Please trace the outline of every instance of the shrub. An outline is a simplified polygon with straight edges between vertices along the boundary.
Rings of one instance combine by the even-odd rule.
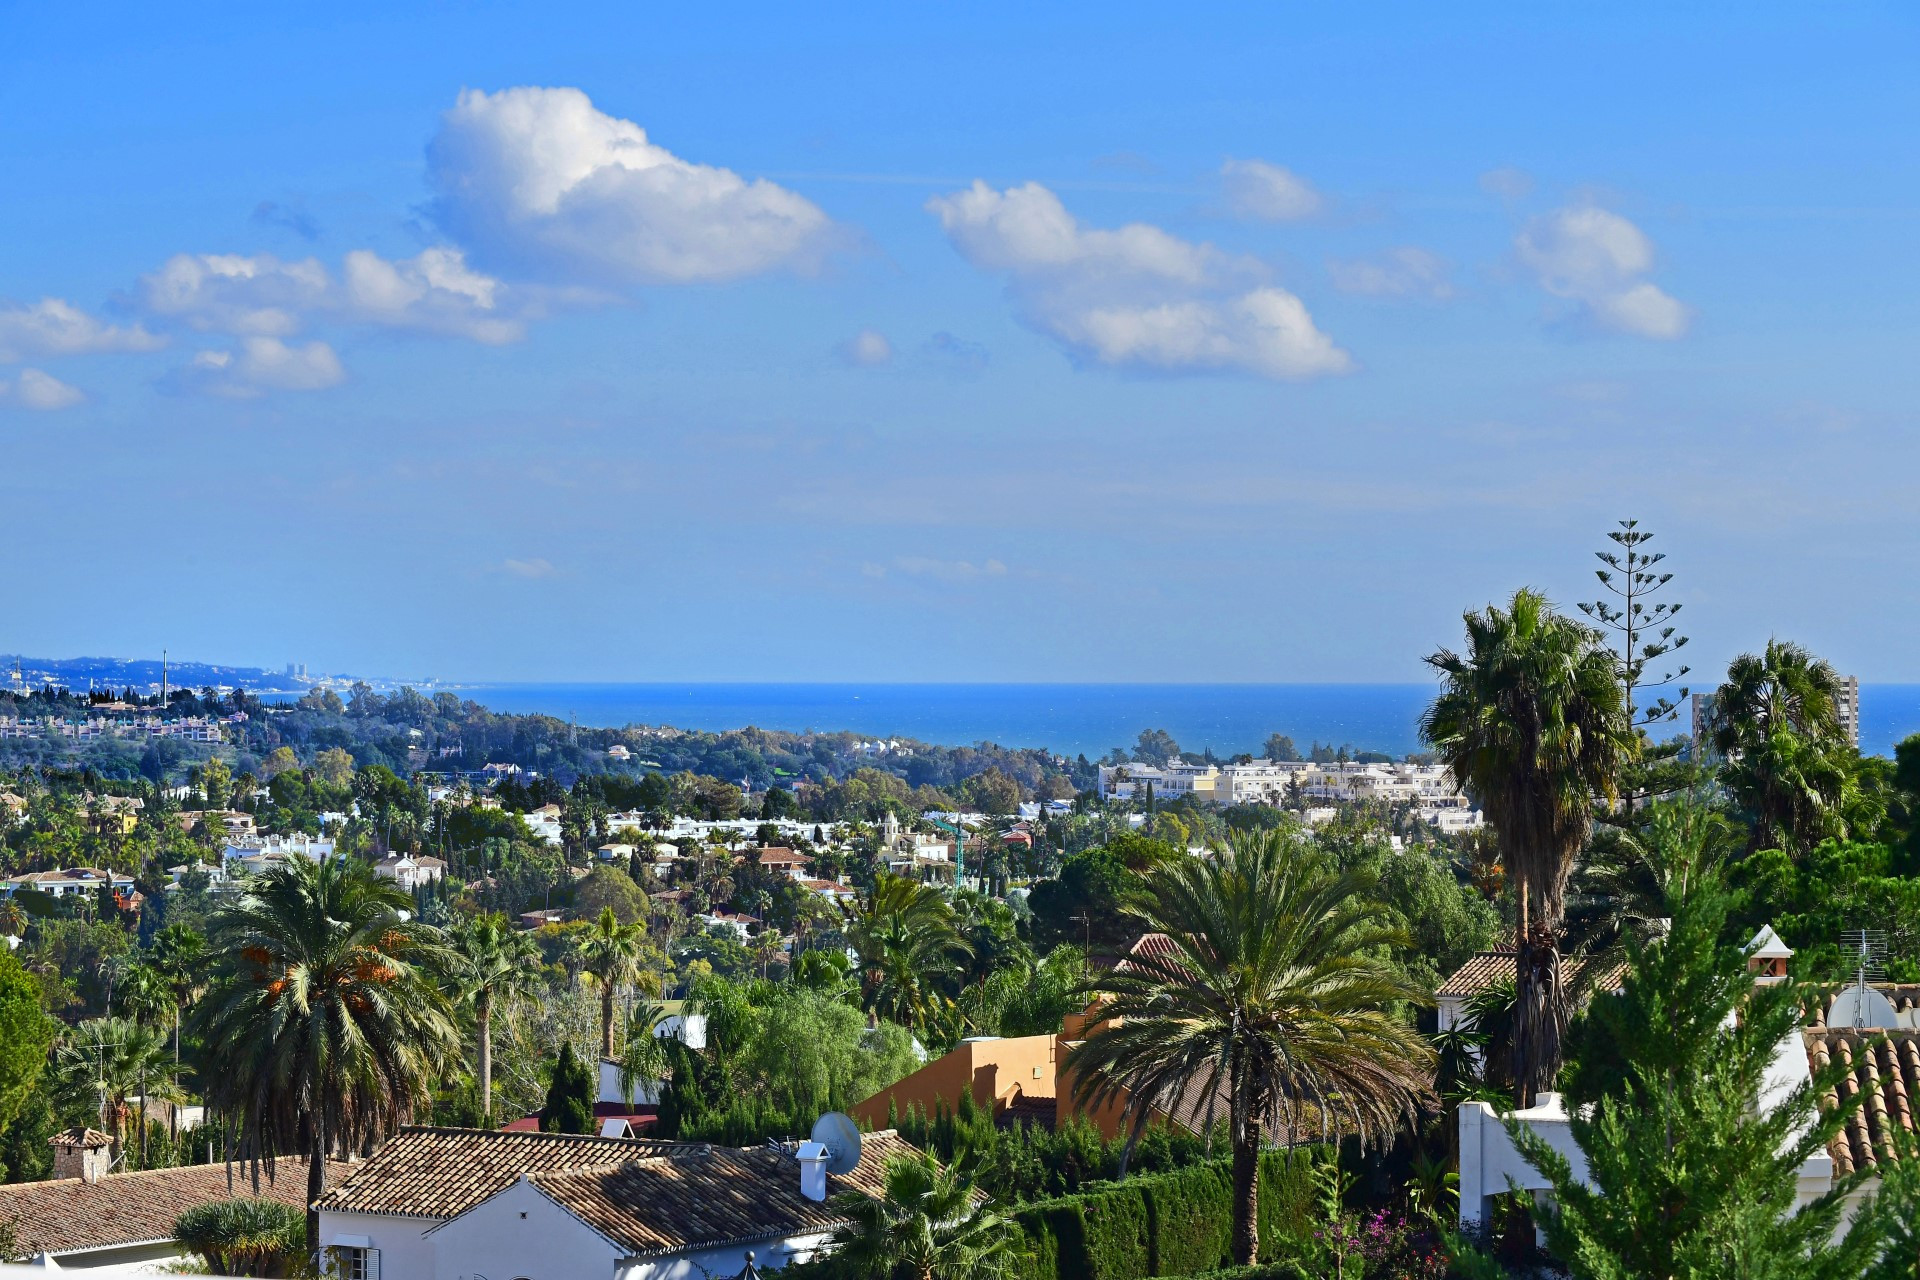
[[[305,1255],[305,1215],[299,1207],[265,1199],[237,1198],[194,1206],[179,1216],[174,1225],[174,1236],[191,1251],[201,1256],[215,1275],[283,1277],[297,1273]]]

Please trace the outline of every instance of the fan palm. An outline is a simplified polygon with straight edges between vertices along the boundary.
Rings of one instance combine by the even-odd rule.
[[[103,1017],[80,1022],[56,1051],[56,1063],[69,1088],[94,1096],[103,1127],[118,1147],[123,1140],[129,1098],[139,1097],[142,1135],[142,1164],[145,1156],[145,1101],[150,1077],[165,1073],[165,1041],[158,1031],[127,1018]]]
[[[640,983],[642,977],[651,978],[649,994],[659,995],[657,976],[649,975],[643,965],[643,950],[647,936],[643,925],[621,923],[609,905],[603,908],[590,930],[579,938],[576,953],[582,972],[600,988],[602,1037],[600,1055],[603,1060],[614,1060],[614,1030],[615,994],[620,986]]]
[[[883,1174],[882,1195],[876,1199],[854,1189],[838,1193],[831,1203],[846,1221],[835,1231],[835,1260],[863,1280],[992,1280],[1009,1274],[1016,1259],[1015,1243],[1021,1232],[999,1214],[981,1204],[970,1179],[953,1169],[943,1169],[925,1154],[891,1160]]]
[[[1749,849],[1786,846],[1803,852],[1826,835],[1841,834],[1839,811],[1848,778],[1839,749],[1846,744],[1839,716],[1839,679],[1833,668],[1797,644],[1770,640],[1762,655],[1741,654],[1729,665],[1728,678],[1715,693],[1710,724],[1714,748],[1729,760],[1722,781],[1754,819]]]
[[[958,963],[972,952],[959,930],[952,904],[939,890],[930,885],[882,872],[868,895],[849,921],[846,935],[860,962],[862,999],[869,1012],[909,1027],[922,1026],[937,1013],[943,1001],[934,980],[957,971]]]
[[[529,989],[538,973],[540,955],[531,937],[510,927],[502,913],[477,915],[452,931],[450,938],[453,961],[452,972],[461,998],[473,1004],[476,1032],[479,1085],[482,1113],[490,1124],[492,1111],[492,1016],[496,1000]]]
[[[238,1124],[241,1148],[258,1160],[303,1148],[309,1164],[307,1203],[311,1206],[324,1194],[327,1156],[362,1145],[411,1117],[460,1048],[451,1008],[435,977],[450,966],[440,931],[404,918],[412,897],[359,861],[338,859],[315,862],[297,858],[257,879],[246,896],[213,917],[214,975],[194,1015],[211,1059],[224,1065],[210,1099]],[[317,1248],[318,1214],[310,1207],[307,1216],[308,1248]]]
[[[1184,1097],[1227,1097],[1232,1152],[1234,1260],[1245,1265],[1256,1261],[1258,1159],[1269,1133],[1288,1139],[1306,1131],[1356,1133],[1363,1141],[1381,1138],[1413,1114],[1428,1091],[1433,1054],[1414,1030],[1384,1010],[1387,1005],[1427,998],[1380,956],[1383,945],[1404,942],[1403,934],[1385,924],[1386,910],[1372,899],[1373,879],[1360,871],[1337,871],[1323,857],[1282,832],[1246,833],[1210,859],[1184,858],[1161,863],[1145,873],[1143,897],[1127,908],[1147,929],[1166,938],[1166,948],[1140,950],[1119,967],[1088,982],[1085,991],[1103,1002],[1102,1021],[1070,1058],[1074,1095],[1088,1107],[1121,1103],[1138,1131],[1152,1111],[1171,1112]]]
[[[1550,1086],[1559,1068],[1568,1012],[1558,953],[1566,884],[1575,857],[1589,835],[1595,797],[1615,797],[1617,771],[1637,746],[1616,656],[1606,649],[1599,633],[1553,611],[1542,594],[1522,588],[1505,611],[1493,606],[1464,615],[1468,644],[1465,655],[1442,649],[1426,660],[1443,678],[1443,688],[1422,719],[1421,731],[1463,788],[1475,797],[1496,833],[1507,880],[1517,889],[1519,908],[1516,983],[1520,1011],[1514,1042],[1516,1091],[1523,1106]]]

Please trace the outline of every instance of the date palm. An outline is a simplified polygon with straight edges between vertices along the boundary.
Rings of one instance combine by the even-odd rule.
[[[528,990],[539,972],[540,956],[530,936],[512,928],[501,912],[477,915],[451,932],[452,972],[461,999],[473,1004],[476,1031],[479,1087],[483,1115],[490,1124],[492,1115],[492,1016],[497,999]]]
[[[1729,665],[1728,678],[1715,693],[1710,724],[1714,748],[1728,759],[1721,779],[1754,820],[1749,848],[1784,847],[1803,853],[1824,836],[1842,834],[1839,811],[1848,778],[1839,749],[1846,744],[1839,716],[1839,677],[1831,666],[1797,644],[1770,640],[1762,655],[1742,654]]]
[[[616,993],[621,986],[641,984],[642,978],[649,978],[650,995],[659,995],[657,976],[649,974],[643,963],[647,935],[643,924],[621,924],[612,907],[603,908],[590,930],[579,938],[575,952],[583,974],[600,989],[601,1011],[601,1060],[615,1059],[614,1017]]]
[[[859,958],[862,999],[869,1012],[912,1028],[924,1026],[936,1015],[942,1002],[935,979],[957,972],[959,962],[972,954],[970,947],[961,935],[952,904],[939,890],[927,884],[883,872],[847,924],[848,941]]]
[[[1382,945],[1405,941],[1372,896],[1373,880],[1359,871],[1337,871],[1318,853],[1282,832],[1243,835],[1211,858],[1172,859],[1146,871],[1142,896],[1126,908],[1147,930],[1165,937],[1165,949],[1143,949],[1084,987],[1102,1005],[1101,1022],[1069,1059],[1075,1096],[1087,1107],[1121,1104],[1138,1132],[1152,1111],[1171,1112],[1182,1098],[1226,1096],[1232,1149],[1233,1257],[1241,1265],[1257,1260],[1258,1160],[1268,1134],[1356,1133],[1365,1141],[1383,1138],[1411,1116],[1429,1089],[1434,1056],[1417,1033],[1386,1007],[1427,998],[1381,956]]]
[[[835,1261],[861,1280],[992,1280],[1010,1274],[1016,1258],[1015,1243],[1021,1234],[1013,1224],[980,1203],[970,1179],[952,1169],[942,1169],[930,1155],[897,1158],[886,1166],[879,1198],[852,1189],[838,1193],[831,1204],[846,1221],[835,1231]]]
[[[237,903],[220,911],[212,921],[213,977],[194,1015],[211,1060],[223,1066],[208,1092],[237,1128],[240,1148],[258,1162],[286,1151],[303,1151],[308,1160],[308,1206],[324,1194],[327,1157],[359,1147],[409,1119],[460,1051],[452,1009],[437,980],[450,966],[440,931],[405,918],[412,897],[358,860],[296,858],[260,877]],[[318,1214],[310,1206],[307,1217],[308,1249],[318,1248]]]
[[[1574,859],[1588,838],[1596,798],[1615,798],[1618,771],[1637,746],[1617,659],[1596,631],[1553,611],[1542,594],[1522,588],[1505,611],[1494,606],[1464,615],[1468,644],[1464,655],[1443,649],[1426,658],[1443,679],[1443,688],[1424,716],[1420,730],[1462,787],[1476,799],[1496,833],[1507,880],[1517,888],[1519,910],[1515,987],[1519,1004],[1514,1041],[1514,1079],[1520,1105],[1531,1105],[1536,1093],[1550,1088],[1560,1065],[1568,1012],[1559,954],[1566,886]]]

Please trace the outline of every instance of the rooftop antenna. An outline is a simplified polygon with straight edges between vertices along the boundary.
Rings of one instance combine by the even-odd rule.
[[[1830,1027],[1839,1022],[1839,1016],[1845,1016],[1847,1025],[1854,1029],[1892,1025],[1877,1006],[1886,1003],[1884,996],[1868,987],[1870,979],[1884,978],[1887,952],[1887,935],[1885,930],[1863,928],[1843,931],[1841,935],[1841,947],[1855,957],[1856,982],[1836,999],[1828,1020]]]
[[[163,669],[161,686],[160,709],[164,715],[167,706],[168,688],[168,671],[167,650],[163,649]]]

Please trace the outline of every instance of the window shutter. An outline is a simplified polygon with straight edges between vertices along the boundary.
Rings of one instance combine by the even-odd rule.
[[[364,1275],[363,1280],[380,1280],[381,1270],[380,1260],[382,1252],[376,1248],[369,1248],[364,1251]]]

